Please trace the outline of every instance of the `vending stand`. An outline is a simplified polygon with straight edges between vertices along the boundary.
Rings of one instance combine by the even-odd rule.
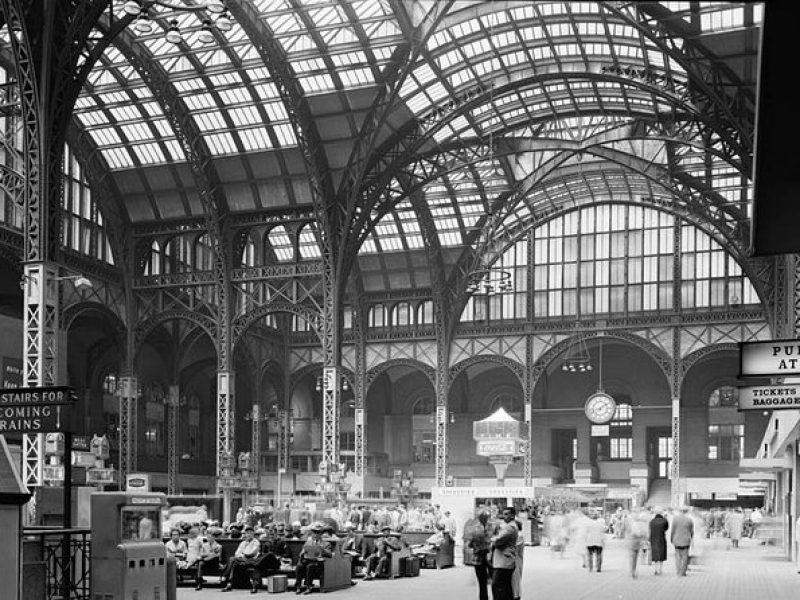
[[[167,582],[166,552],[161,533],[162,508],[165,504],[165,495],[160,493],[135,493],[113,492],[109,493],[94,493],[91,497],[92,544],[91,553],[92,579],[92,598],[101,598],[105,600],[164,600],[168,597]]]

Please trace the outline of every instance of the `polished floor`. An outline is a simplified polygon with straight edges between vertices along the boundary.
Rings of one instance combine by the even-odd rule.
[[[743,540],[739,549],[729,549],[725,539],[708,540],[697,565],[692,565],[687,577],[676,577],[671,551],[660,576],[653,575],[651,566],[639,564],[636,579],[630,577],[624,541],[609,539],[604,558],[603,573],[590,573],[581,567],[581,559],[568,552],[560,557],[544,547],[528,547],[526,551],[522,590],[522,599],[593,600],[737,600],[787,600],[800,598],[800,576],[795,565],[781,558],[773,548],[758,545],[750,540]],[[360,581],[351,589],[328,593],[329,598],[396,600],[416,599],[449,600],[477,600],[478,596],[474,575],[470,567],[459,566],[445,570],[422,570],[420,577],[391,580]],[[270,596],[294,597],[295,593],[269,594],[264,589],[252,596],[248,590],[236,590],[225,594],[212,585],[200,592],[184,587],[178,589],[177,600],[232,600]],[[310,597],[320,597],[317,592]]]

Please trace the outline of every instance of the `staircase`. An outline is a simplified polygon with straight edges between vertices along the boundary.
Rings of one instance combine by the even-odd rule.
[[[653,479],[650,484],[649,489],[649,495],[647,501],[647,505],[651,507],[660,507],[666,509],[671,505],[671,481],[667,479]]]

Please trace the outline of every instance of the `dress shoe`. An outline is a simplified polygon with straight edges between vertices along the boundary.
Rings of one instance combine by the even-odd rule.
[[[221,591],[223,592],[227,592],[232,591],[232,584],[228,583]]]
[[[200,582],[198,582],[195,588],[196,591],[199,591],[203,589],[203,584]]]

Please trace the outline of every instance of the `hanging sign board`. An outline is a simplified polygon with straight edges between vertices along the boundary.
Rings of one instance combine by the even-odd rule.
[[[66,423],[60,406],[42,405],[23,405],[11,406],[0,404],[0,434],[12,433],[46,433],[64,431]]]
[[[38,387],[16,388],[4,388],[0,389],[0,406],[51,405],[71,405],[76,403],[78,398],[74,388],[63,386],[58,387]]]
[[[774,340],[759,342],[740,342],[740,376],[744,377],[753,376],[786,376],[800,374],[800,340]]]
[[[739,389],[739,410],[764,410],[787,409],[796,409],[800,408],[800,384],[796,385],[774,385],[743,387]]]

